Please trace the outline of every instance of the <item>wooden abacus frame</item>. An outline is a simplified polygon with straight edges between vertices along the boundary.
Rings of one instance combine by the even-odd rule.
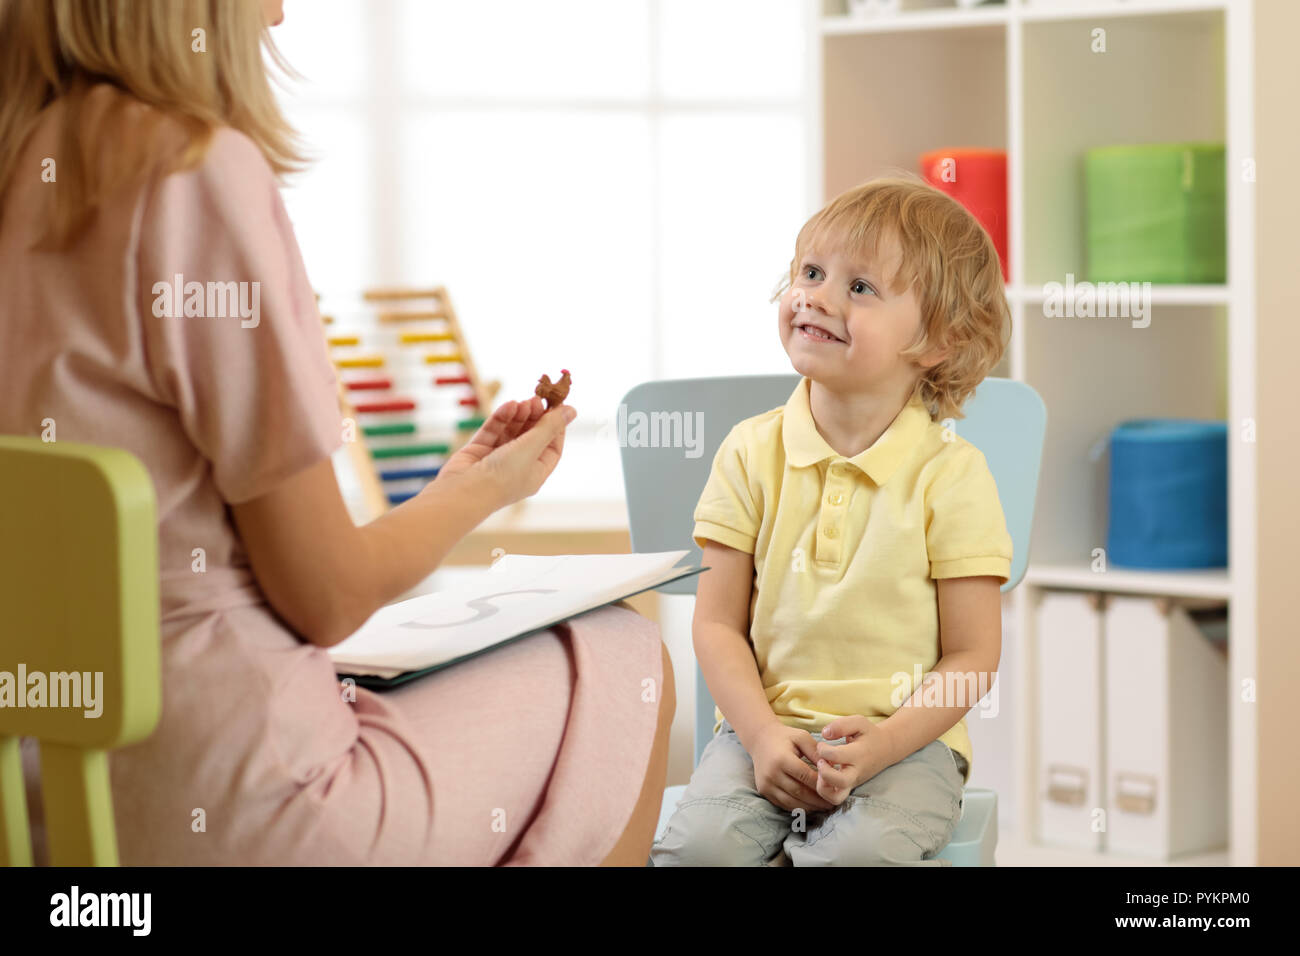
[[[380,324],[416,321],[443,320],[447,330],[446,340],[454,343],[476,402],[479,417],[485,419],[490,415],[493,401],[500,388],[500,382],[495,380],[485,382],[479,375],[451,300],[444,286],[430,288],[376,288],[363,291],[363,301],[380,306],[377,317]],[[357,440],[349,443],[348,453],[351,463],[359,478],[367,510],[374,519],[392,508],[368,445],[359,435]],[[358,422],[358,414],[348,395],[348,389],[340,376],[339,385],[340,414]],[[454,454],[472,434],[471,430],[457,429],[449,454]],[[323,315],[323,323],[330,324],[333,318]]]

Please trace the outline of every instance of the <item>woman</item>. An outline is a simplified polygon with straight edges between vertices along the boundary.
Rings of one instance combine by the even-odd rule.
[[[297,159],[262,65],[268,25],[283,19],[279,0],[0,0],[0,361],[0,431],[126,448],[147,465],[158,496],[164,710],[155,734],[109,758],[120,853],[123,864],[645,864],[660,803],[674,696],[668,660],[655,626],[625,607],[611,606],[388,693],[343,694],[325,650],[434,570],[457,541],[498,508],[534,494],[557,465],[572,408],[542,410],[540,399],[505,403],[423,492],[369,525],[354,527],[341,500],[330,458],[342,442],[334,379],[311,289],[275,182]],[[258,313],[168,309],[161,289],[175,282],[235,283]],[[653,702],[642,699],[647,677],[659,691]]]

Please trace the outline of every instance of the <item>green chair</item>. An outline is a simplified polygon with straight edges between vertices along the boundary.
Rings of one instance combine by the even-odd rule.
[[[668,424],[702,412],[702,435],[693,436],[699,443],[697,457],[686,457],[682,449],[619,441],[633,552],[691,551],[683,563],[701,563],[702,553],[693,540],[693,512],[708,477],[716,451],[731,428],[739,421],[785,404],[802,376],[784,374],[654,381],[637,385],[623,397],[619,418]],[[1002,593],[1015,588],[1025,573],[1046,422],[1046,409],[1039,394],[1024,382],[986,377],[962,409],[965,417],[955,422],[955,432],[981,450],[995,480],[1014,552],[1009,580],[1001,586]],[[965,787],[961,803],[962,816],[948,845],[935,855],[957,866],[993,866],[997,839],[997,793],[989,788]],[[713,735],[714,702],[697,662],[696,693],[695,762]],[[686,787],[666,787],[656,838],[662,834]],[[660,593],[695,594],[699,576],[693,576],[658,587]]]
[[[118,860],[107,751],[145,739],[157,724],[161,709],[158,553],[155,495],[151,477],[137,458],[125,450],[0,435],[0,685],[0,694],[10,693],[0,710],[0,864],[30,866],[33,861],[20,752],[20,737],[39,740],[45,829],[51,865],[115,866]],[[45,683],[43,706],[16,706],[20,693],[25,704],[43,704],[35,691]],[[97,675],[103,675],[97,700],[91,706]],[[27,688],[17,686],[20,671],[27,675]]]

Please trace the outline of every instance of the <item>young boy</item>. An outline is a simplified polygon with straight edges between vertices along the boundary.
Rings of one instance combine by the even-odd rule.
[[[737,424],[723,441],[694,514],[694,537],[704,550],[693,632],[699,665],[718,706],[716,732],[653,854],[653,865],[885,865],[940,865],[934,855],[952,839],[972,758],[963,716],[990,688],[1001,651],[1000,585],[1009,578],[1012,548],[994,482],[981,452],[945,425],[1002,356],[1010,321],[998,256],[987,233],[958,202],[918,180],[887,178],[870,181],[836,198],[803,226],[780,298],[778,333],[801,381],[786,404]]]

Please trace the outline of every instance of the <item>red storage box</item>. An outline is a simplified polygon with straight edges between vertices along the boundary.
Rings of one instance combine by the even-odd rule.
[[[928,183],[957,200],[976,218],[990,235],[1000,260],[1004,281],[1009,281],[1007,245],[1007,160],[1005,151],[985,148],[950,148],[923,153],[919,159],[921,175]]]

